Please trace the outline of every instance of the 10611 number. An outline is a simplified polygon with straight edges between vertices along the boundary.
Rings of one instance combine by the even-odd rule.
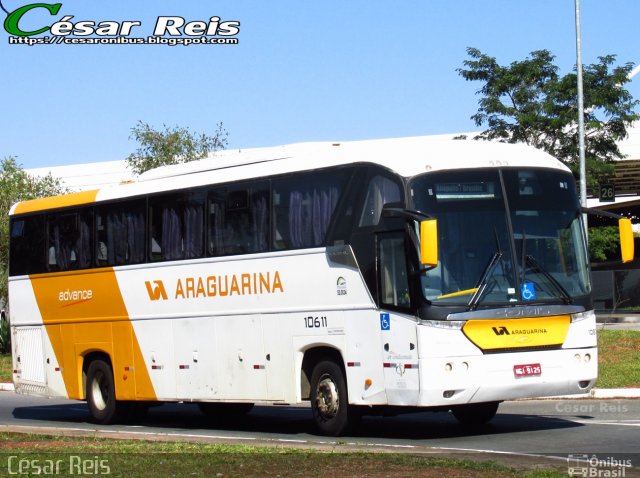
[[[311,316],[309,316],[304,318],[305,328],[318,328],[327,327],[327,317],[325,316],[317,317]]]

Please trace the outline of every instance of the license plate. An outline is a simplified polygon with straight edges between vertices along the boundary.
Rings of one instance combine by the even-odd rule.
[[[534,364],[515,365],[513,369],[515,377],[521,377],[538,376],[542,373],[541,365],[538,363]]]

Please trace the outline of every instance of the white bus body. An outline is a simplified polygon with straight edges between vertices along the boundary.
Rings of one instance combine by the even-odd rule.
[[[195,401],[214,411],[217,404],[249,404],[261,402],[296,404],[310,398],[320,432],[339,435],[362,413],[381,407],[432,407],[451,410],[463,421],[479,422],[491,419],[500,400],[580,393],[590,390],[597,377],[596,323],[592,309],[583,232],[578,224],[548,241],[542,226],[516,230],[518,221],[544,218],[548,208],[507,211],[509,228],[457,245],[455,237],[474,235],[465,229],[447,238],[455,224],[446,222],[457,210],[467,211],[466,201],[499,202],[509,191],[508,176],[518,171],[522,184],[540,170],[540,179],[530,180],[534,189],[549,174],[563,191],[575,189],[567,168],[546,154],[523,146],[418,138],[333,144],[305,144],[240,152],[223,152],[203,161],[162,168],[144,174],[138,182],[105,189],[19,203],[12,208],[12,269],[9,286],[16,392],[88,400],[93,419],[105,423],[116,419],[135,402]],[[417,191],[425,191],[445,209],[421,212],[438,218],[440,263],[429,271],[420,268],[413,253],[411,228],[415,222],[383,213],[384,204],[414,210]],[[118,246],[108,230],[118,224],[109,213],[140,200],[144,242],[137,261],[131,243],[120,259],[107,255]],[[253,245],[241,252],[215,245],[224,220],[230,230],[239,217],[249,218],[243,227],[253,230]],[[567,297],[555,290],[549,275],[527,262],[532,250],[540,251],[532,264],[541,264],[565,285],[577,284]],[[186,253],[188,214],[196,214],[199,254]],[[436,174],[463,175],[499,178],[479,181],[444,179],[434,187],[420,185]],[[475,279],[452,280],[445,266],[465,260],[459,271],[474,269]],[[399,197],[369,185],[384,177],[399,187]],[[171,206],[180,194],[203,198],[199,206]],[[321,230],[326,237],[305,242],[294,237],[305,229]],[[183,232],[179,242],[169,243],[171,214]],[[334,167],[345,178],[340,187],[330,185]],[[578,205],[570,201],[558,215],[577,214]],[[334,216],[321,222],[318,211],[328,204]],[[557,242],[561,258],[541,258]],[[300,181],[312,183],[318,177],[318,189],[296,189]],[[481,275],[495,241],[498,253]],[[512,284],[509,272],[521,267]],[[178,255],[162,255],[172,246]],[[134,241],[131,225],[125,240]],[[152,228],[161,220],[162,234]],[[83,240],[90,255],[83,259]],[[300,218],[306,227],[291,226]],[[337,192],[338,199],[321,199]]]

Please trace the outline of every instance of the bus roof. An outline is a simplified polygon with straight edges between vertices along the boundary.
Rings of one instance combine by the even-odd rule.
[[[11,208],[10,214],[18,214],[136,196],[178,189],[223,183],[355,163],[369,163],[381,165],[405,177],[409,177],[431,171],[476,168],[503,167],[540,167],[569,171],[561,162],[544,152],[526,145],[470,140],[454,140],[449,135],[343,142],[300,143],[276,147],[218,151],[202,160],[157,168],[144,173],[136,181],[101,189],[21,202]]]

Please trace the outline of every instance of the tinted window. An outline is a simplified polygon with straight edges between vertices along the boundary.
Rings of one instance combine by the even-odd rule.
[[[382,304],[391,307],[401,307],[406,308],[410,306],[409,286],[406,262],[404,236],[395,234],[380,239],[379,244],[380,286],[380,300]]]
[[[194,259],[203,256],[204,238],[204,193],[200,191],[180,194],[165,195],[153,198],[149,200],[151,223],[150,236],[151,258],[158,261],[163,260]]]
[[[273,181],[274,249],[281,249],[313,247],[324,244],[326,235],[331,224],[338,201],[344,189],[348,174],[348,170],[337,170],[306,173]]]
[[[106,205],[96,208],[96,230],[95,261],[97,266],[110,266],[142,263],[145,259],[145,200],[140,200]]]
[[[241,187],[213,189],[208,196],[208,253],[213,256],[263,252],[268,250],[269,224],[269,188],[267,182]]]
[[[47,258],[47,271],[61,271],[88,268],[92,265],[91,251],[93,240],[93,222],[91,210],[87,209],[79,212],[63,212],[49,215],[47,222],[47,239],[48,243]]]
[[[27,274],[40,273],[45,271],[45,223],[43,214],[24,218],[16,219],[11,220],[10,239],[10,276],[23,275]]]
[[[359,222],[360,227],[374,226],[378,225],[383,206],[388,203],[399,202],[401,198],[400,188],[397,183],[382,175],[378,175],[373,177],[369,184],[365,200]]]

